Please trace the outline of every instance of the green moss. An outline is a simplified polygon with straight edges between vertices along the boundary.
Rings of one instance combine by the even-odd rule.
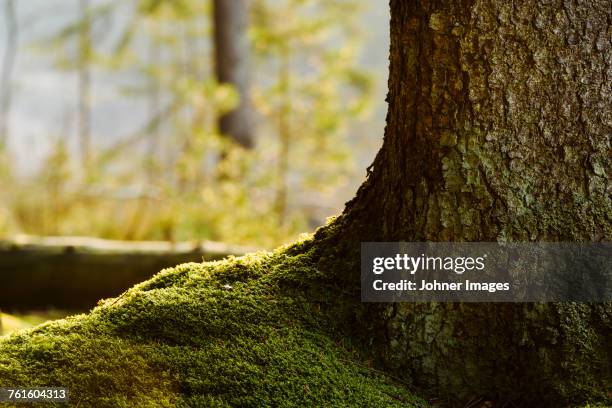
[[[358,350],[329,336],[334,326],[302,289],[309,280],[322,278],[309,256],[310,242],[306,241],[271,253],[263,253],[202,264],[186,264],[162,271],[150,280],[136,286],[117,298],[104,301],[90,313],[46,324],[0,341],[0,386],[64,386],[70,389],[72,404],[80,406],[113,407],[124,406],[425,406],[424,402],[401,385],[363,363]]]

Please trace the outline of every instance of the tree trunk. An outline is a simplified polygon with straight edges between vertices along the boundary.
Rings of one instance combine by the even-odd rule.
[[[12,90],[12,86],[11,79],[17,51],[18,31],[18,24],[15,9],[15,5],[13,0],[5,0],[6,40],[6,47],[2,62],[2,70],[0,76],[0,161],[7,144],[9,129],[9,114],[11,102]],[[3,332],[2,321],[2,311],[0,308],[0,336]]]
[[[161,133],[160,129],[161,101],[160,82],[157,73],[154,68],[149,80],[148,97],[148,114],[151,124],[149,128],[150,132],[148,144],[147,173],[147,178],[150,184],[157,182],[158,174],[160,170],[160,157]],[[156,67],[160,65],[161,57],[161,48],[158,42],[154,40],[150,40],[148,47],[148,55],[149,63],[151,67]],[[157,25],[151,24],[152,33],[156,33]]]
[[[221,117],[219,125],[221,133],[230,137],[243,146],[250,148],[254,143],[252,112],[249,97],[249,43],[247,35],[248,21],[248,0],[214,0],[214,27],[215,65],[217,78],[220,83],[232,85],[236,90],[240,98],[239,105],[234,109]]]
[[[384,143],[358,193],[337,221],[317,234],[343,259],[358,259],[359,241],[609,241],[612,234],[609,170],[612,166],[610,158],[611,91],[610,70],[612,56],[610,42],[611,9],[609,0],[595,0],[590,2],[534,0],[478,0],[412,1],[392,0],[389,106]],[[611,304],[404,304],[369,306],[352,317],[352,327],[370,328],[365,334],[386,366],[441,395],[462,399],[483,396],[500,400],[545,401],[543,405],[579,400],[605,393],[611,383],[609,346],[612,342]],[[359,265],[352,265],[340,278],[353,287],[358,280]]]
[[[15,8],[15,4],[13,0],[5,0],[4,16],[5,20],[6,38],[6,45],[4,55],[2,61],[2,70],[0,76],[0,154],[6,146],[9,130],[9,112],[11,103],[12,89],[12,85],[11,80],[17,51],[18,31],[18,23]]]
[[[278,114],[278,125],[279,143],[277,173],[277,184],[275,202],[275,209],[281,226],[285,224],[287,217],[287,210],[289,191],[288,179],[289,175],[289,165],[291,142],[291,134],[290,117],[292,109],[291,88],[291,53],[290,46],[288,45],[283,47],[279,63],[279,78],[281,98],[282,101],[279,107]]]
[[[90,117],[91,95],[91,81],[89,65],[91,56],[90,9],[89,0],[79,0],[79,9],[82,26],[79,31],[78,91],[78,134],[80,146],[81,159],[83,168],[89,168],[91,156],[91,121]]]

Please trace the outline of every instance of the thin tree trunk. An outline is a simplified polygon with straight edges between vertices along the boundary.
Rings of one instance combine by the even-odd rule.
[[[150,184],[156,182],[159,169],[159,156],[161,139],[160,124],[159,118],[161,114],[160,91],[159,79],[155,73],[155,68],[153,68],[153,72],[149,78],[148,107],[150,120],[152,125],[150,129],[147,164],[147,176]],[[149,64],[153,67],[157,67],[161,63],[160,48],[154,39],[150,39],[148,52],[149,56]]]
[[[16,57],[18,37],[18,24],[14,0],[5,0],[4,16],[5,20],[6,40],[6,44],[5,51],[2,62],[2,68],[0,80],[0,152],[5,149],[9,134],[9,116],[12,94],[12,75]]]
[[[2,62],[2,69],[0,79],[0,156],[5,150],[9,135],[9,118],[12,93],[12,74],[17,51],[18,33],[18,23],[15,8],[14,0],[5,0],[5,10],[4,12],[6,32],[6,47]],[[0,336],[3,332],[2,321],[2,311],[0,308]]]
[[[233,85],[240,97],[239,105],[234,109],[220,118],[219,126],[221,133],[230,137],[243,146],[249,148],[254,145],[253,122],[252,110],[249,95],[250,78],[249,71],[249,42],[247,37],[249,0],[214,0],[214,33],[215,55],[215,67],[217,79],[220,83]]]
[[[193,107],[187,104],[185,104],[180,107],[178,114],[180,118],[179,121],[182,125],[181,130],[182,135],[179,156],[182,163],[182,167],[179,173],[178,186],[178,190],[179,194],[186,194],[194,185],[194,174],[192,173],[194,157],[193,147],[194,143],[193,136],[193,129],[186,126],[192,122],[193,114]],[[191,78],[192,72],[192,66],[191,61],[192,57],[187,30],[187,22],[181,22],[180,28],[182,40],[180,43],[180,48],[179,65],[177,70],[183,78]]]
[[[279,80],[281,83],[281,103],[279,109],[279,147],[277,172],[276,211],[281,225],[285,223],[287,214],[288,188],[289,158],[291,138],[290,118],[291,110],[290,71],[290,50],[289,46],[285,46],[282,51],[279,72]]]
[[[609,34],[612,9],[608,0],[596,0],[586,3],[537,0],[404,1],[392,0],[389,106],[384,143],[368,173],[368,179],[337,221],[317,235],[336,257],[340,256],[347,267],[336,266],[336,277],[358,291],[359,274],[358,257],[359,241],[609,241],[612,236],[610,188],[610,109],[612,98],[609,70],[612,53]],[[361,326],[383,364],[440,395],[464,400],[480,397],[559,404],[604,394],[611,380],[609,345],[612,341],[612,306],[608,304],[406,304],[365,306],[348,323],[353,328]]]
[[[87,168],[90,166],[91,154],[91,110],[91,85],[90,70],[89,66],[91,54],[91,41],[89,9],[90,5],[89,0],[79,0],[79,6],[80,16],[82,23],[79,34],[79,50],[78,73],[78,133],[80,146],[81,160],[83,168]]]

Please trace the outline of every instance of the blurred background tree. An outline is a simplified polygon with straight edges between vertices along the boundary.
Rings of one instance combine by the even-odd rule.
[[[63,84],[64,94],[46,94],[50,105],[61,105],[60,128],[36,132],[47,136],[44,142],[29,143],[24,132],[1,131],[0,145],[8,157],[0,171],[0,237],[21,233],[40,235],[80,235],[129,240],[214,240],[265,247],[275,246],[313,228],[338,211],[360,181],[355,172],[371,154],[369,146],[379,144],[380,108],[371,116],[374,93],[384,88],[384,76],[374,77],[371,72],[385,72],[386,61],[376,59],[382,70],[364,63],[364,39],[357,27],[371,15],[366,0],[237,0],[227,1],[169,0],[79,0],[22,5],[10,0],[2,0],[6,24],[3,35],[2,96],[19,84],[12,72],[17,50],[32,61],[52,58],[53,64],[45,69],[46,76],[75,80]],[[32,128],[46,126],[44,115],[31,109],[25,118],[18,114],[14,119],[22,130],[28,120]],[[10,105],[3,96],[0,124],[9,123]],[[382,39],[386,37],[386,15],[381,18]],[[18,41],[19,24],[26,36]]]

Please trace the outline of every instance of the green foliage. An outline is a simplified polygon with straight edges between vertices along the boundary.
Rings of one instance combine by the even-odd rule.
[[[348,144],[348,125],[367,112],[371,86],[369,76],[355,68],[359,45],[356,23],[360,15],[359,0],[332,1],[260,0],[253,3],[250,34],[253,48],[253,76],[252,97],[259,119],[257,148],[246,151],[218,133],[217,118],[238,104],[238,94],[230,87],[215,82],[211,57],[211,2],[194,1],[139,0],[132,3],[108,1],[81,11],[84,18],[69,24],[40,45],[56,54],[58,67],[69,70],[82,69],[84,64],[106,74],[131,72],[139,77],[118,89],[125,97],[148,101],[149,119],[136,134],[123,136],[109,148],[94,147],[86,166],[77,166],[66,137],[56,145],[38,172],[27,180],[4,177],[1,182],[14,188],[0,203],[0,233],[92,235],[117,239],[215,239],[236,243],[273,247],[312,227],[321,216],[317,204],[331,198],[338,187],[352,175],[352,156]],[[123,24],[118,36],[109,37],[109,24]],[[115,19],[119,12],[126,18]]]
[[[402,386],[361,361],[360,349],[332,336],[335,322],[327,317],[298,290],[289,289],[284,278],[291,274],[295,279],[314,275],[308,253],[293,256],[286,248],[273,253],[263,253],[211,263],[182,265],[163,271],[150,280],[136,286],[117,298],[104,301],[88,315],[81,315],[46,324],[0,341],[0,384],[13,386],[60,385],[70,389],[72,403],[81,406],[113,407],[118,406],[372,406],[425,406],[424,402]]]
[[[333,190],[349,173],[350,153],[347,131],[348,125],[367,112],[372,88],[371,80],[365,72],[355,68],[360,40],[357,28],[362,2],[353,0],[334,2],[319,0],[306,1],[298,0],[259,0],[254,2],[252,36],[258,64],[255,73],[261,73],[254,92],[257,104],[262,112],[269,117],[275,118],[271,127],[266,127],[266,135],[276,134],[276,144],[282,144],[283,131],[287,133],[289,148],[289,174],[300,187],[301,192],[317,192]],[[278,70],[276,81],[265,81],[265,75],[272,70]]]

